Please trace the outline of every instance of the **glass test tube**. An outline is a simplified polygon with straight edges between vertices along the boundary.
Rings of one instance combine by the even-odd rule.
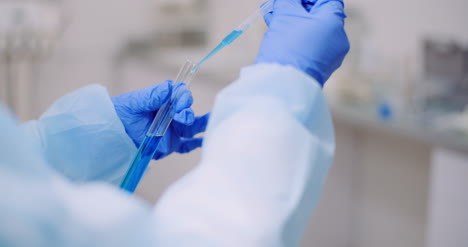
[[[178,90],[172,91],[171,97],[158,111],[147,133],[145,138],[141,144],[137,153],[120,187],[125,190],[131,193],[135,191],[147,168],[150,162],[156,153],[157,147],[164,136],[172,121],[172,113],[176,103],[178,94]],[[188,60],[187,60],[180,70],[178,75],[176,78],[175,83],[182,82],[186,83],[188,87],[197,71],[194,67],[196,64]]]

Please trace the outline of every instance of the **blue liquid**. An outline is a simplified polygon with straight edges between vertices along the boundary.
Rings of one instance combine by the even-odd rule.
[[[130,168],[125,177],[120,187],[125,190],[131,193],[135,191],[147,168],[150,162],[156,153],[156,149],[159,143],[163,136],[146,136],[139,148],[138,152],[133,161]]]
[[[222,40],[218,46],[216,47],[191,70],[193,71],[197,70],[200,66],[213,56],[219,52],[220,50],[229,45],[234,41],[240,36],[243,34],[243,31],[238,30],[234,30]]]

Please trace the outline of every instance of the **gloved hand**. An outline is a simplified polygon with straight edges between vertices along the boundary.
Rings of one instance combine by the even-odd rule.
[[[204,132],[209,118],[209,114],[199,117],[195,117],[192,109],[190,108],[193,102],[192,94],[186,87],[185,83],[177,83],[175,84],[171,81],[167,81],[160,84],[143,89],[116,96],[112,98],[115,109],[124,126],[127,133],[138,148],[140,146],[159,108],[170,98],[171,92],[176,93],[177,102],[174,107],[173,118],[174,119],[164,137],[161,141],[157,149],[154,159],[161,159],[174,152],[183,153],[187,153],[202,146],[202,138],[193,138],[199,133]]]
[[[344,4],[342,0],[275,0],[273,12],[266,15],[265,20],[269,28],[265,36],[257,58],[256,63],[277,63],[285,65],[291,65],[313,77],[323,86],[334,71],[340,67],[350,47],[348,39],[344,29],[344,20],[346,16],[344,12]]]

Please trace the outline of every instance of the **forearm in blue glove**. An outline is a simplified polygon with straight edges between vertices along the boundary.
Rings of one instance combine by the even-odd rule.
[[[346,16],[344,12],[344,5],[343,0],[275,0],[273,12],[265,16],[265,20],[269,28],[265,36],[256,61],[258,63],[278,63],[284,65],[290,65],[310,75],[315,79],[323,86],[334,71],[340,67],[345,57],[349,50],[350,45],[344,27],[344,20]]]
[[[170,98],[171,92],[176,93],[177,101],[174,108],[173,117],[174,121],[171,124],[166,134],[158,146],[154,159],[161,159],[174,152],[183,153],[187,153],[197,148],[201,147],[203,138],[196,138],[193,136],[205,131],[209,116],[208,114],[200,117],[195,117],[191,108],[193,101],[192,95],[184,83],[177,83],[175,84],[171,81],[166,81],[158,85],[116,96],[112,98],[115,109],[124,126],[127,133],[138,148],[143,140],[159,108]]]

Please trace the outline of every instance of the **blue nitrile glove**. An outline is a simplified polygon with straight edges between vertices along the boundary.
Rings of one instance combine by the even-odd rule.
[[[344,12],[344,4],[342,0],[275,0],[273,11],[265,16],[265,20],[269,28],[265,36],[257,58],[256,63],[278,63],[284,65],[290,65],[299,69],[313,77],[323,86],[334,71],[340,67],[350,47],[348,39],[344,29],[344,20],[346,16]]]
[[[138,148],[141,144],[158,110],[169,98],[172,92],[176,93],[177,102],[174,107],[173,118],[174,119],[164,137],[161,141],[157,149],[154,159],[161,159],[174,152],[183,153],[187,153],[197,148],[201,147],[203,138],[196,138],[193,136],[205,131],[209,116],[209,114],[199,117],[195,117],[192,109],[190,108],[193,102],[192,95],[184,83],[177,83],[175,84],[171,81],[167,81],[160,84],[143,89],[116,96],[111,98],[118,116],[121,120],[129,137],[133,140]]]

